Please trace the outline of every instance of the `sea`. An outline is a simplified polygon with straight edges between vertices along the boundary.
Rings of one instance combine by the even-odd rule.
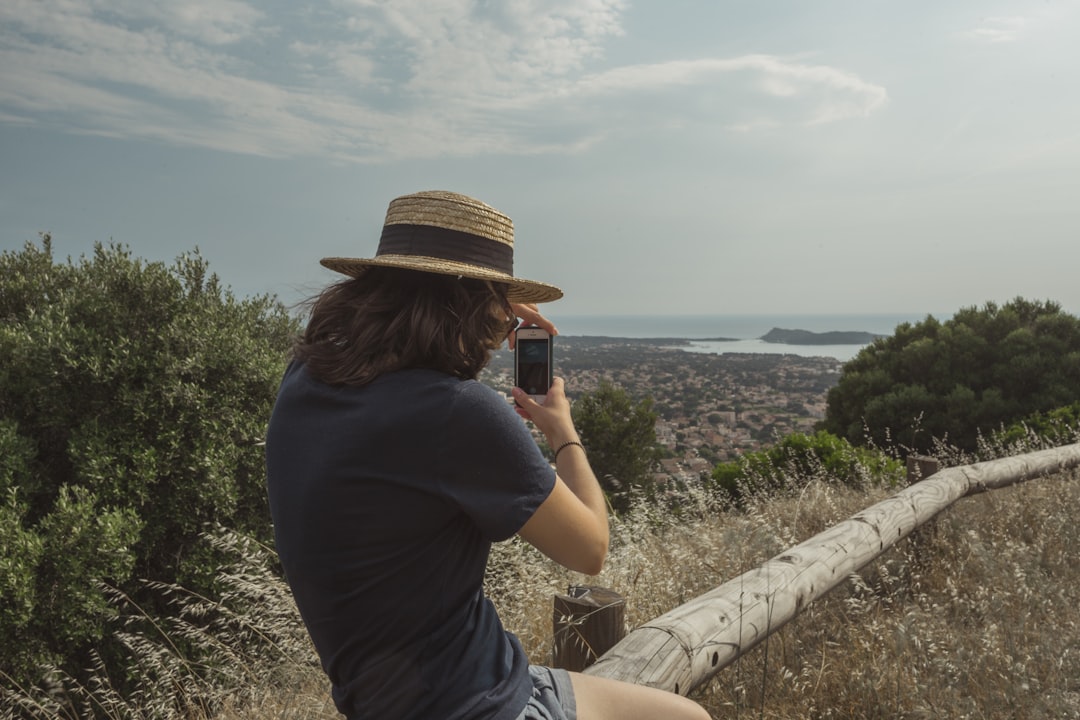
[[[690,345],[678,347],[689,352],[791,354],[809,357],[831,357],[844,362],[853,358],[866,344],[838,345],[796,345],[763,342],[760,338],[774,328],[815,332],[844,331],[868,332],[880,335],[891,335],[901,323],[916,323],[926,319],[928,313],[896,313],[892,314],[680,315],[575,315],[554,317],[560,333],[565,336],[593,336],[623,338],[676,338],[690,340]],[[939,320],[947,319],[934,313]],[[715,338],[735,338],[722,341]]]

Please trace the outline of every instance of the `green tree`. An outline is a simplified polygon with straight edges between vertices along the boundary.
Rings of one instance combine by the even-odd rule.
[[[0,670],[22,683],[34,683],[42,663],[53,663],[77,675],[93,647],[109,662],[107,621],[114,613],[100,585],[115,585],[134,600],[152,602],[138,579],[183,584],[210,594],[217,556],[199,534],[218,523],[268,541],[272,537],[264,488],[264,456],[261,443],[289,346],[300,324],[272,297],[238,300],[220,284],[197,253],[182,255],[172,266],[136,260],[125,247],[95,245],[92,257],[55,262],[48,234],[39,244],[0,254],[0,646]]]
[[[870,441],[882,446],[894,443],[921,452],[930,451],[936,438],[966,450],[974,450],[980,436],[1026,416],[1070,404],[1080,395],[1080,319],[1063,312],[1057,303],[1030,301],[1018,298],[1002,306],[989,302],[982,308],[963,308],[944,324],[929,316],[923,323],[899,325],[892,336],[876,340],[845,365],[839,384],[829,391],[823,428],[858,445]]]
[[[594,393],[585,393],[574,402],[572,409],[573,419],[588,453],[591,465],[615,511],[623,511],[629,507],[632,497],[636,494],[652,495],[653,490],[653,473],[663,450],[657,442],[655,427],[657,416],[652,408],[653,402],[649,396],[635,403],[624,390],[607,381],[603,381]]]

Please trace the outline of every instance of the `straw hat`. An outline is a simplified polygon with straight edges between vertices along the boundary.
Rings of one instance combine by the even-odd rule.
[[[510,218],[486,204],[464,195],[443,191],[427,191],[399,197],[390,202],[375,259],[324,257],[320,263],[329,269],[355,277],[361,268],[372,266],[393,267],[500,282],[508,285],[507,299],[516,302],[546,302],[559,299],[563,294],[559,288],[545,283],[513,277],[513,225]]]

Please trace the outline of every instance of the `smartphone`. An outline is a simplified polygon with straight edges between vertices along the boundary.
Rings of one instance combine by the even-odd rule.
[[[543,402],[552,383],[553,369],[552,336],[545,330],[532,326],[520,328],[516,331],[515,352],[515,386],[520,387],[537,402]]]

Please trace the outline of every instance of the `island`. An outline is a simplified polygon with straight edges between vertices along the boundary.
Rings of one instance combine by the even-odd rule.
[[[760,338],[764,342],[794,345],[865,345],[871,343],[877,338],[885,336],[861,331],[833,331],[818,333],[803,330],[774,328]]]

